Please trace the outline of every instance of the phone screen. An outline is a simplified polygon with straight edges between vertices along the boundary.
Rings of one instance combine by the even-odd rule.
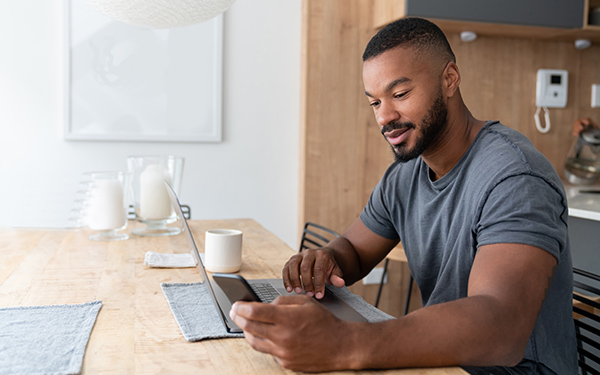
[[[238,301],[254,301],[261,302],[260,298],[256,294],[244,278],[236,274],[229,274],[213,273],[213,279],[219,286],[227,296],[231,303]]]

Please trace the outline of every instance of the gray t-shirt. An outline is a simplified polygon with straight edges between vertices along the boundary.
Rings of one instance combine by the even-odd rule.
[[[572,267],[567,231],[568,209],[562,184],[553,167],[525,136],[497,122],[490,122],[485,124],[463,157],[449,173],[437,181],[431,181],[428,167],[420,157],[405,163],[392,163],[374,190],[360,217],[363,223],[375,233],[389,239],[400,239],[406,252],[411,273],[421,291],[424,306],[455,300],[466,297],[470,271],[479,246],[497,243],[516,243],[536,246],[552,254],[558,262],[553,279],[525,352],[524,361],[532,361],[545,373],[541,364],[558,374],[577,374],[576,345],[572,315]]]

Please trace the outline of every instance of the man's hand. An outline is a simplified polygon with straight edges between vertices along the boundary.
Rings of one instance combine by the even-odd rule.
[[[337,287],[343,287],[345,284],[342,271],[336,262],[333,256],[329,253],[326,247],[321,249],[309,249],[292,256],[283,268],[282,275],[283,281],[287,291],[290,292],[294,291],[299,294],[304,290],[309,297],[315,296],[318,300],[324,297],[325,285],[333,285]]]
[[[350,348],[357,347],[355,341],[358,337],[352,328],[360,324],[341,321],[312,298],[305,296],[285,296],[277,298],[272,304],[252,302],[236,302],[229,313],[231,317],[239,327],[243,329],[247,342],[257,351],[273,355],[277,363],[288,369],[313,372],[318,371],[329,371],[354,368],[358,367],[352,361],[358,359],[356,355],[350,352]]]
[[[309,249],[296,254],[285,264],[282,273],[284,284],[288,292],[294,291],[300,294],[304,290],[308,296],[314,296],[319,299],[324,297],[325,285],[332,285],[339,287],[350,285],[364,277],[369,272],[397,245],[399,241],[384,238],[376,234],[366,227],[358,217],[349,228],[341,236],[337,237],[324,247],[317,249]]]

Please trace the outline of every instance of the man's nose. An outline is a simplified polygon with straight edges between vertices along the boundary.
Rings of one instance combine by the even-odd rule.
[[[400,119],[400,115],[393,106],[389,104],[381,103],[376,113],[376,117],[378,124],[382,127],[394,121],[398,121]]]

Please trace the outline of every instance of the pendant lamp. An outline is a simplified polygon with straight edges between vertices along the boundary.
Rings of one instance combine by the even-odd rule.
[[[108,17],[121,22],[137,26],[155,28],[167,28],[190,25],[206,21],[219,15],[227,10],[236,0],[85,0],[92,8]]]

